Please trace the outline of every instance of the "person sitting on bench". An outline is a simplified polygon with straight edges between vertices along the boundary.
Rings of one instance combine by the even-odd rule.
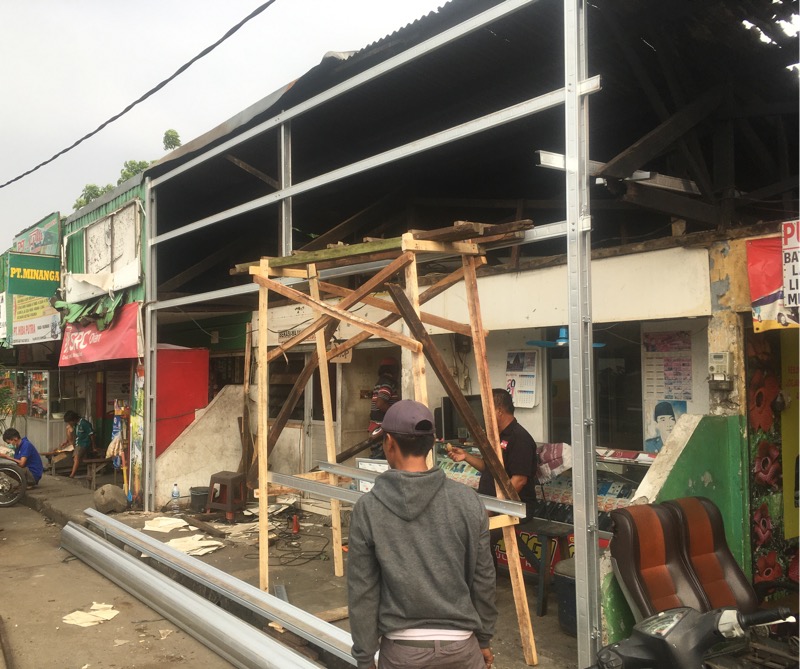
[[[25,437],[21,437],[20,433],[15,428],[7,428],[3,434],[3,441],[14,448],[14,453],[13,457],[4,454],[0,454],[2,458],[14,461],[17,465],[25,471],[28,488],[33,487],[37,485],[43,474],[43,466],[41,458],[35,446]]]
[[[75,437],[74,460],[70,478],[74,478],[82,461],[94,456],[96,447],[95,442],[95,434],[91,423],[73,411],[69,410],[64,415],[64,421],[73,427]]]

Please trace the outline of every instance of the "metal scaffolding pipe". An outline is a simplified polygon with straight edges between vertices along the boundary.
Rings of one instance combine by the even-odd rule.
[[[355,661],[350,652],[352,639],[349,633],[307,612],[221,570],[174,549],[155,539],[93,509],[87,507],[85,511],[90,524],[106,535],[110,536],[237,604],[261,616],[278,623],[287,630],[307,640],[319,648],[355,665]]]
[[[292,651],[245,622],[176,583],[161,573],[115,547],[89,530],[70,521],[62,530],[61,546],[136,597],[235,666],[244,669],[318,669],[319,665]]]

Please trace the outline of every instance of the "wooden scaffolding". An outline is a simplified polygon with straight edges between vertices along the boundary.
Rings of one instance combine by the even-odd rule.
[[[319,366],[323,405],[327,461],[336,464],[337,458],[329,378],[327,362],[372,337],[384,339],[411,351],[414,399],[427,404],[426,360],[462,417],[496,483],[498,498],[520,501],[503,467],[488,366],[486,344],[477,286],[477,270],[485,261],[485,251],[497,246],[513,246],[533,224],[528,220],[496,225],[462,222],[437,230],[404,233],[403,237],[299,253],[288,257],[264,258],[248,267],[259,288],[257,394],[258,438],[251,468],[250,481],[257,475],[259,496],[259,560],[260,588],[269,589],[268,552],[268,458],[315,369]],[[427,324],[472,338],[486,430],[478,423],[443,357],[425,328]],[[537,654],[514,527],[519,518],[502,514],[490,517],[490,528],[502,528],[524,657],[529,666],[538,663]],[[316,349],[299,375],[271,427],[268,423],[268,363],[306,340],[314,340]],[[269,291],[315,310],[318,318],[287,342],[267,350]],[[420,306],[463,280],[470,319],[467,325],[420,311]],[[355,291],[320,280],[319,272],[328,268],[379,262],[386,263]],[[461,267],[419,293],[417,256],[428,253],[427,258],[461,257]],[[332,557],[336,576],[344,576],[340,501],[331,497],[332,529]],[[360,303],[375,306],[390,314],[376,323],[348,311]],[[356,326],[360,332],[343,343],[328,346],[340,321]],[[327,472],[313,472],[298,475],[338,486],[338,475]],[[295,285],[308,287],[307,293],[279,281],[285,276],[301,281]],[[402,318],[411,337],[388,327]],[[341,298],[335,306],[323,301],[322,294]],[[392,302],[372,295],[377,291],[388,291]],[[402,275],[404,287],[392,282]]]

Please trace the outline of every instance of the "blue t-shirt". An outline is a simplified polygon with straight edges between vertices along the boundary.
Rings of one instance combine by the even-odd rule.
[[[36,448],[26,437],[22,437],[20,443],[16,449],[14,457],[18,460],[25,456],[26,460],[25,465],[29,470],[37,483],[41,478],[43,474],[43,464],[40,456]]]

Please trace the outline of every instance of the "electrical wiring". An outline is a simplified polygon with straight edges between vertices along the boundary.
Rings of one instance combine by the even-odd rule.
[[[326,550],[331,541],[325,536],[301,532],[296,534],[287,529],[277,531],[278,538],[275,544],[271,547],[271,551],[277,554],[277,560],[270,560],[269,567],[284,566],[301,566],[315,560],[328,560]],[[305,549],[302,544],[308,544],[310,540],[320,546],[311,550]],[[258,559],[259,555],[255,553],[248,553],[245,557],[249,559]]]
[[[127,106],[123,110],[102,123],[95,129],[41,163],[19,175],[0,185],[0,190],[20,180],[52,162],[97,134],[106,127],[126,114],[136,106],[150,97],[163,88],[199,60],[204,57],[229,38],[248,22],[257,16],[273,4],[277,0],[268,0],[231,28],[217,41],[204,49],[197,55],[182,65],[171,75],[152,88]]]

